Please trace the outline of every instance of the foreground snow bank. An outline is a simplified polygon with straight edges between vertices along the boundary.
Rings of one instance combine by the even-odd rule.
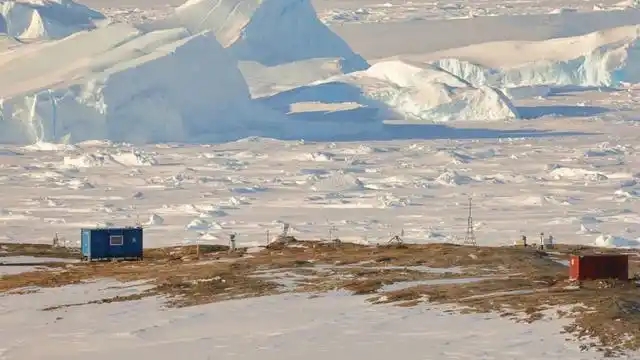
[[[227,48],[240,61],[254,61],[266,66],[274,66],[297,61],[318,58],[338,58],[344,73],[368,68],[368,64],[362,57],[354,53],[344,40],[334,33],[318,19],[315,11],[309,0],[191,0],[176,9],[174,16],[151,26],[163,28],[183,26],[193,33],[212,30],[223,47]]]
[[[489,86],[503,88],[543,85],[564,86],[570,85],[579,86],[618,86],[625,83],[640,83],[640,26],[627,26],[575,37],[554,39],[536,42],[499,42],[475,45],[446,51],[429,56],[439,58],[431,63],[467,81],[475,86]]]
[[[97,360],[117,359],[130,360],[145,358],[159,360],[185,358],[197,360],[237,358],[245,360],[294,359],[318,360],[351,358],[355,359],[384,360],[398,356],[401,348],[402,357],[409,359],[422,358],[432,359],[477,358],[479,347],[487,359],[547,359],[584,360],[601,358],[600,354],[581,351],[578,344],[565,341],[566,336],[560,332],[567,321],[554,319],[555,308],[545,312],[545,318],[530,324],[516,323],[493,314],[455,315],[449,307],[428,306],[404,307],[367,304],[364,298],[340,292],[311,296],[307,294],[291,294],[245,299],[177,309],[163,309],[161,299],[149,298],[136,301],[73,306],[51,311],[41,311],[42,308],[70,304],[79,304],[98,299],[135,295],[149,287],[141,283],[121,283],[102,281],[41,290],[23,295],[0,296],[0,320],[3,325],[0,348],[7,349],[3,354],[7,360],[19,359],[84,360],[88,357]]]
[[[224,141],[252,135],[264,135],[283,134],[280,116],[252,102],[245,82],[235,63],[217,42],[212,31],[194,35],[183,29],[174,29],[143,33],[125,24],[116,24],[89,32],[79,33],[53,43],[29,45],[12,54],[0,67],[0,97],[4,98],[0,106],[0,142],[25,143],[62,138],[74,142],[94,139],[133,142],[201,141]]]
[[[10,36],[26,40],[43,39],[56,39],[65,37],[79,31],[95,28],[95,21],[106,19],[102,14],[87,7],[69,0],[43,0],[39,1],[1,1],[0,6],[0,32]]]
[[[272,105],[279,107],[287,103],[294,103],[313,99],[317,101],[345,103],[357,103],[370,107],[377,108],[380,119],[400,119],[434,122],[467,121],[493,121],[518,118],[518,114],[516,109],[506,96],[496,89],[487,86],[473,87],[467,82],[443,70],[433,66],[417,66],[398,61],[379,62],[366,70],[333,77],[304,88],[298,89],[272,97]]]

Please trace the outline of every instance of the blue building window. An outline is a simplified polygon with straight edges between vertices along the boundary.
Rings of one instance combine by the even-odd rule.
[[[110,246],[123,246],[124,244],[124,239],[122,235],[111,235],[110,238]]]

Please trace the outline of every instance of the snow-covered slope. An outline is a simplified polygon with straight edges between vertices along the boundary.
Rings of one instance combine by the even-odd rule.
[[[266,100],[272,107],[283,108],[291,104],[308,101],[317,101],[327,103],[355,103],[379,109],[379,119],[412,120],[434,122],[465,121],[492,121],[518,118],[518,113],[507,97],[498,90],[487,86],[473,87],[467,82],[439,68],[432,66],[419,66],[397,61],[380,62],[366,70],[333,77],[306,87],[296,89],[276,95]]]
[[[362,70],[368,67],[367,61],[353,52],[346,42],[334,33],[318,19],[314,9],[309,0],[192,0],[177,8],[174,17],[152,26],[165,28],[179,26],[184,26],[194,33],[212,29],[222,46],[229,49],[238,60],[254,61],[266,66],[275,66],[302,60],[317,58],[338,58],[343,72]]]
[[[535,42],[498,42],[475,45],[426,55],[424,59],[429,59],[431,64],[438,66],[466,80],[475,86],[486,85],[503,88],[539,85],[564,86],[568,85],[583,86],[618,86],[623,83],[640,83],[640,26],[627,26],[575,37],[561,38]]]
[[[397,357],[435,359],[475,359],[480,349],[486,358],[500,360],[519,358],[536,359],[592,360],[601,358],[601,354],[581,351],[576,342],[567,342],[561,330],[567,321],[549,317],[529,324],[509,321],[496,314],[478,314],[456,315],[451,308],[433,305],[413,308],[387,305],[372,306],[361,297],[348,295],[345,291],[325,294],[290,294],[237,300],[177,309],[166,309],[158,298],[74,306],[66,304],[83,304],[109,296],[117,299],[143,292],[147,288],[139,282],[119,283],[110,279],[55,288],[6,295],[0,298],[0,306],[7,310],[0,313],[0,320],[10,328],[0,340],[0,345],[8,349],[6,359],[85,360],[88,354],[95,360],[172,359],[181,358],[198,360],[239,358],[245,360],[297,359],[316,360],[353,358],[357,359],[382,360]],[[51,312],[40,310],[47,307],[55,308]],[[62,310],[53,307],[66,305]],[[292,283],[296,277],[286,278]]]
[[[0,1],[0,33],[26,40],[43,39],[56,39],[65,37],[78,31],[95,28],[95,21],[106,19],[102,14],[87,7],[69,0],[62,0],[14,1]]]
[[[2,58],[0,64],[0,96],[3,100],[1,107],[0,142],[19,143],[66,138],[75,141],[105,138],[116,141],[143,142],[225,140],[254,135],[283,134],[283,128],[272,126],[281,120],[280,115],[269,111],[252,102],[245,82],[235,63],[220,46],[211,31],[192,36],[185,28],[143,33],[125,24],[116,24],[87,32],[81,32],[55,42],[25,46]]]

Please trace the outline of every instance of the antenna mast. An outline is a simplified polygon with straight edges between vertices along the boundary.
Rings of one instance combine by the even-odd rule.
[[[466,245],[477,246],[477,244],[474,230],[472,214],[472,199],[470,195],[468,205],[468,220],[467,229],[464,241],[465,246]]]

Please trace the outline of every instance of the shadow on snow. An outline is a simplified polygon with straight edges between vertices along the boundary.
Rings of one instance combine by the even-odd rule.
[[[559,105],[554,105],[550,106],[518,106],[517,111],[522,119],[533,119],[547,116],[566,117],[589,117],[599,115],[611,111],[611,109],[597,106],[581,106]]]
[[[394,117],[393,112],[383,103],[364,96],[361,89],[350,84],[335,82],[293,89],[259,100],[268,107],[288,114],[293,126],[299,126],[306,122],[344,128],[349,127],[359,128],[363,131],[340,135],[340,131],[314,134],[305,134],[304,140],[311,141],[337,141],[341,142],[356,141],[424,140],[433,140],[450,139],[454,140],[473,139],[528,138],[554,137],[588,135],[592,134],[581,132],[560,132],[532,129],[505,130],[481,128],[461,128],[438,124],[428,123],[421,124],[415,123],[381,124],[380,118],[387,114],[390,118]],[[365,107],[333,111],[308,111],[289,114],[292,104],[305,102],[330,104],[349,103],[357,103]],[[553,113],[559,113],[563,114],[576,113],[580,109],[587,111],[592,108],[582,107],[556,107],[535,108],[521,107],[517,108],[530,118],[540,117]],[[279,137],[280,140],[297,140],[293,138]],[[608,109],[602,108],[603,112]]]
[[[392,125],[384,124],[379,131],[368,133],[354,134],[338,136],[324,137],[320,134],[316,136],[307,137],[303,140],[310,141],[328,141],[337,142],[370,141],[413,140],[458,140],[491,139],[528,138],[560,137],[594,135],[596,134],[591,133],[566,131],[560,132],[532,129],[504,130],[481,128],[457,128],[444,125],[434,124],[404,124]],[[283,140],[295,140],[293,139],[280,139]]]

